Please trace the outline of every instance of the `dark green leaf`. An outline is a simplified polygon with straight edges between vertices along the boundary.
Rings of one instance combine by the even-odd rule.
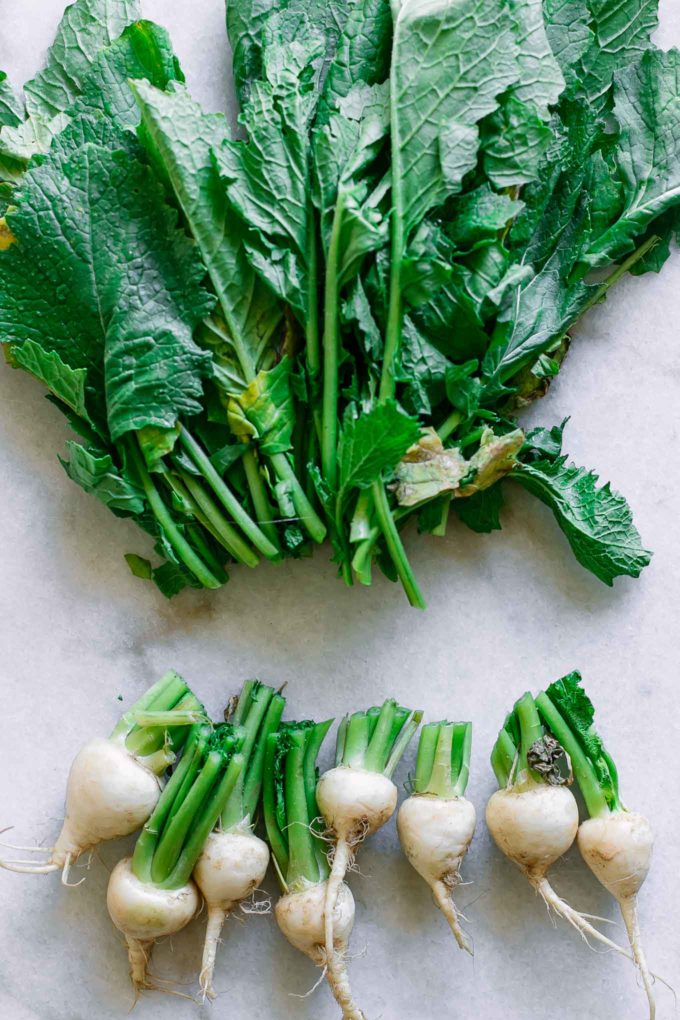
[[[384,401],[373,406],[370,410],[359,413],[350,408],[344,420],[339,446],[340,490],[346,492],[353,488],[367,488],[385,472],[393,469],[408,448],[417,441],[419,433],[418,423],[398,409],[395,401]]]
[[[552,461],[540,460],[533,463],[518,465],[510,476],[551,509],[561,529],[565,534],[578,561],[606,584],[611,586],[615,577],[624,575],[637,577],[650,560],[652,554],[642,547],[640,537],[632,521],[631,510],[623,497],[611,489],[609,484],[597,488],[598,475],[566,462],[566,457]]]

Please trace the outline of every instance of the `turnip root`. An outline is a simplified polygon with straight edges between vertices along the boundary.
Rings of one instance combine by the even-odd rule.
[[[460,880],[460,867],[472,841],[476,824],[476,813],[473,805],[463,796],[468,782],[471,741],[471,723],[441,723],[426,724],[421,731],[413,794],[402,803],[397,816],[397,827],[402,848],[412,866],[430,886],[435,903],[446,919],[460,948],[472,953],[471,942],[462,930],[453,895]]]
[[[120,862],[111,873],[106,902],[113,922],[126,938],[132,982],[136,996],[142,988],[156,987],[147,974],[147,965],[154,942],[160,937],[177,932],[189,922],[196,912],[200,901],[197,887],[190,877],[205,844],[235,786],[243,766],[243,760],[237,749],[244,738],[239,731],[226,724],[211,731],[209,726],[194,726],[181,759],[164,789],[152,814],[138,838],[132,858]]]
[[[354,900],[347,886],[340,882],[335,901],[333,922],[334,936],[333,952],[334,966],[329,966],[325,917],[329,871],[327,845],[317,824],[318,812],[316,793],[318,774],[316,760],[319,748],[332,722],[318,723],[284,723],[279,732],[268,736],[263,789],[263,806],[267,836],[283,894],[275,907],[275,916],[282,932],[293,946],[323,969],[330,988],[346,1020],[364,1020],[364,1016],[353,1001],[345,961],[354,918]]]
[[[114,925],[124,934],[128,949],[131,978],[136,991],[152,986],[147,978],[147,964],[154,942],[160,938],[176,933],[186,926],[198,911],[200,899],[196,886],[192,880],[178,888],[166,889],[140,881],[132,871],[132,858],[125,858],[118,863],[111,874],[107,891],[107,906]]]
[[[367,837],[380,829],[393,815],[397,802],[397,789],[391,778],[397,765],[420,722],[423,713],[412,713],[389,698],[382,706],[345,717],[339,731],[336,750],[336,767],[325,773],[318,782],[316,796],[321,815],[333,840],[331,875],[326,886],[325,919],[326,963],[330,978],[338,985],[347,978],[344,960],[337,951],[334,924],[340,888],[360,846]],[[346,1017],[362,1016],[352,1002],[349,994]]]
[[[262,884],[269,862],[269,851],[266,843],[254,834],[253,825],[261,792],[267,736],[277,730],[286,701],[271,688],[256,681],[247,681],[229,720],[243,729],[244,739],[241,752],[244,765],[235,787],[224,808],[217,829],[210,834],[192,875],[203,895],[207,908],[207,924],[200,980],[203,997],[214,998],[213,979],[217,948],[225,919]]]
[[[0,861],[0,866],[20,873],[41,874],[62,870],[62,881],[67,885],[70,866],[83,854],[103,841],[122,837],[139,829],[149,817],[157,803],[161,789],[161,777],[187,737],[189,726],[203,716],[203,708],[184,682],[175,672],[169,672],[142,697],[121,719],[109,738],[95,738],[81,749],[72,763],[67,784],[65,819],[60,834],[46,861]]]
[[[593,926],[587,916],[577,911],[556,894],[547,877],[548,869],[573,845],[578,829],[578,807],[561,770],[564,755],[561,747],[544,731],[533,697],[527,693],[517,702],[513,711],[506,721],[492,752],[492,765],[501,789],[492,795],[486,809],[487,826],[498,848],[521,869],[534,889],[540,894],[547,906],[577,929],[586,939],[591,938],[624,955],[628,953]]]
[[[640,814],[627,811],[620,800],[617,770],[600,737],[593,727],[594,708],[582,687],[580,674],[572,673],[553,684],[535,700],[538,710],[546,726],[568,754],[575,777],[590,817],[579,826],[577,842],[584,860],[597,879],[618,901],[636,966],[640,973],[648,1001],[650,1019],[656,1014],[652,975],[647,964],[641,940],[637,915],[637,895],[650,869],[653,844],[653,834],[648,820]]]

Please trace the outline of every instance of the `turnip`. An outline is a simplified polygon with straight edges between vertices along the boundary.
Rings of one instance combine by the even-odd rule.
[[[112,921],[126,938],[132,983],[136,994],[142,989],[155,986],[146,973],[151,949],[156,940],[179,931],[192,919],[200,904],[200,896],[191,874],[207,840],[236,784],[243,766],[243,757],[237,752],[243,738],[240,733],[227,723],[213,729],[200,724],[193,728],[179,763],[164,789],[153,812],[138,838],[132,858],[122,860],[111,873],[107,893],[107,904]]]
[[[393,699],[388,699],[383,705],[345,717],[339,728],[336,747],[336,766],[321,777],[316,790],[317,802],[333,843],[331,853],[332,867],[326,890],[325,917],[326,964],[331,977],[337,984],[346,979],[345,963],[338,949],[335,922],[340,892],[346,874],[353,862],[358,849],[367,837],[378,830],[391,818],[397,803],[397,788],[391,778],[397,765],[419,725],[422,715],[399,706]],[[347,1017],[360,1017],[361,1013],[353,1005],[347,983]]]
[[[261,792],[267,736],[277,730],[285,705],[285,699],[272,688],[255,681],[247,681],[244,686],[229,721],[242,728],[245,737],[241,752],[244,765],[237,782],[222,812],[217,828],[210,834],[194,870],[193,877],[203,895],[207,908],[207,926],[200,981],[204,997],[214,998],[213,978],[217,948],[225,919],[262,884],[269,862],[268,845],[254,833],[255,816]]]
[[[397,818],[397,826],[402,849],[413,867],[430,886],[435,903],[446,919],[460,947],[472,953],[471,943],[461,928],[453,896],[460,879],[460,867],[474,835],[476,820],[475,807],[464,797],[469,775],[472,723],[428,723],[421,731],[417,757],[414,791],[401,805]]]
[[[593,728],[594,710],[592,703],[581,686],[581,675],[575,672],[554,683],[536,698],[537,708],[545,724],[567,753],[589,817],[579,825],[577,840],[580,851],[586,863],[599,881],[618,901],[635,961],[640,973],[648,1000],[650,1019],[656,1015],[652,976],[648,967],[641,941],[637,913],[637,895],[647,875],[651,862],[653,838],[650,822],[640,814],[628,811],[622,804],[619,793],[618,772],[600,737]]]
[[[2,868],[28,874],[43,874],[62,870],[62,881],[67,885],[70,867],[81,855],[103,841],[128,835],[142,826],[154,809],[160,795],[162,775],[174,760],[188,734],[190,726],[204,715],[202,706],[179,675],[171,670],[144,694],[122,717],[109,738],[95,738],[81,749],[72,763],[67,784],[65,820],[57,841],[44,862],[21,860],[0,861]],[[45,852],[45,848],[19,848],[38,852]]]
[[[348,887],[341,883],[335,905],[334,924],[334,952],[338,962],[332,970],[328,965],[325,924],[326,896],[329,876],[328,847],[319,823],[316,795],[318,772],[316,765],[317,754],[332,721],[317,724],[307,721],[283,724],[279,732],[268,736],[263,789],[263,809],[267,836],[282,892],[275,909],[275,915],[280,929],[290,943],[323,970],[335,999],[347,1020],[362,1020],[363,1016],[353,1003],[344,961],[354,920],[354,900]]]
[[[578,829],[578,808],[563,770],[564,754],[562,748],[543,728],[532,694],[526,693],[516,704],[513,711],[507,718],[492,751],[491,762],[500,788],[489,800],[486,810],[487,825],[499,849],[520,868],[549,908],[569,922],[586,938],[593,938],[624,955],[629,954],[591,924],[587,916],[574,909],[557,895],[547,878],[548,869],[573,845]]]

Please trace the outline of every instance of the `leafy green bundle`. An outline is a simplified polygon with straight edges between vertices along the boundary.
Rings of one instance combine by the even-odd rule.
[[[659,271],[676,230],[680,187],[679,52],[657,50],[649,40],[657,21],[655,0],[403,0],[306,0],[229,0],[226,14],[244,137],[232,138],[224,116],[205,114],[188,93],[165,31],[139,19],[137,0],[79,0],[67,10],[44,71],[25,86],[25,105],[0,78],[0,331],[11,363],[42,380],[78,435],[63,466],[73,480],[153,535],[162,566],[129,555],[130,568],[171,595],[186,586],[215,588],[226,581],[228,564],[304,555],[328,533],[342,578],[370,585],[373,563],[402,583],[412,605],[425,605],[402,543],[402,529],[415,516],[420,531],[443,535],[451,508],[477,533],[499,529],[503,478],[514,481],[550,507],[579,561],[608,585],[619,575],[637,576],[649,560],[624,499],[562,453],[562,425],[524,433],[516,424],[517,412],[546,391],[566,356],[571,328],[625,272]]]

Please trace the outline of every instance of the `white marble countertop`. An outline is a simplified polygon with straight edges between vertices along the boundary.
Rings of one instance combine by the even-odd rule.
[[[534,421],[553,422],[571,414],[565,446],[576,461],[593,467],[625,493],[655,558],[639,581],[619,580],[610,591],[577,566],[547,510],[520,491],[510,492],[503,533],[479,537],[454,524],[445,540],[410,538],[411,555],[431,606],[424,615],[408,608],[399,589],[381,581],[371,590],[342,588],[323,550],[316,559],[239,574],[218,594],[187,593],[170,603],[131,576],[121,554],[145,549],[145,538],[67,480],[57,460],[67,434],[62,419],[31,379],[0,364],[0,635],[3,660],[3,710],[0,714],[0,827],[13,824],[15,842],[52,841],[58,829],[68,765],[81,742],[110,729],[120,708],[119,692],[128,704],[169,666],[183,673],[216,714],[246,676],[289,682],[289,716],[337,714],[393,696],[426,709],[430,717],[472,718],[475,722],[471,796],[480,812],[494,785],[487,754],[507,708],[525,688],[536,689],[574,667],[582,670],[599,709],[602,727],[621,770],[624,799],[650,816],[657,838],[653,869],[641,895],[641,918],[652,968],[680,986],[680,893],[677,849],[680,727],[677,638],[680,591],[678,409],[680,398],[679,328],[680,258],[676,253],[660,275],[627,280],[583,322],[568,362],[549,396],[531,414]],[[458,952],[424,885],[400,855],[393,824],[369,843],[351,880],[358,906],[351,966],[356,995],[371,1020],[430,1020],[435,1016],[492,1020],[641,1020],[646,1014],[643,994],[627,961],[591,950],[563,923],[553,924],[523,879],[491,844],[482,821],[464,870],[467,884],[458,895],[476,945],[474,961]],[[108,871],[126,848],[120,843],[103,845],[78,889],[63,889],[57,879],[0,874],[0,1018],[13,1020],[124,1020],[132,1003],[125,952],[103,904]],[[215,983],[222,995],[211,1009],[174,996],[145,995],[134,1013],[141,1020],[225,1016],[238,1020],[331,1020],[338,1014],[325,987],[302,999],[318,977],[312,965],[286,944],[270,917],[227,923]],[[229,74],[221,0],[144,0],[144,13],[169,27],[192,89],[211,109],[223,106]],[[2,0],[0,66],[21,81],[37,70],[61,11],[63,0]],[[193,993],[203,927],[201,919],[155,951],[154,970],[177,978],[177,993]],[[555,885],[575,906],[615,920],[616,908],[573,851],[554,870]],[[680,44],[678,0],[663,0],[659,42]],[[672,995],[658,985],[659,1019],[675,1016]]]

